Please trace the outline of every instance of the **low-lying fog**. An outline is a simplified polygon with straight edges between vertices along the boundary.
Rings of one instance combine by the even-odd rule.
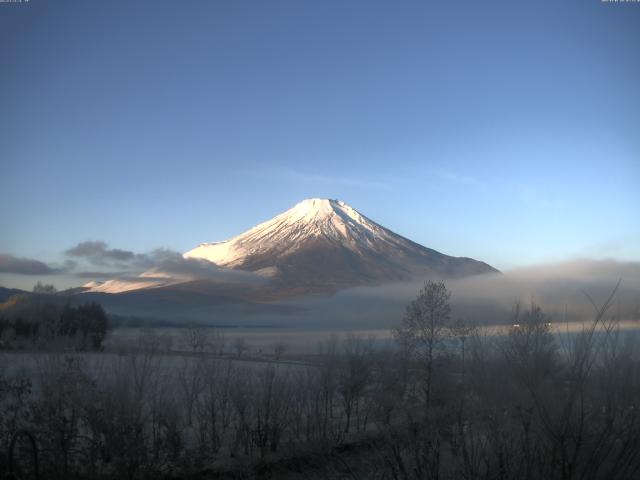
[[[557,264],[515,269],[501,274],[476,276],[446,281],[447,288],[451,291],[452,319],[461,319],[484,326],[493,333],[504,332],[504,326],[513,323],[513,309],[517,301],[527,308],[532,301],[541,306],[556,329],[575,331],[582,328],[582,322],[589,322],[594,316],[594,304],[601,305],[609,296],[620,279],[613,306],[607,314],[618,316],[625,331],[640,328],[640,263],[611,261],[571,261]],[[367,336],[374,335],[380,342],[390,338],[390,329],[401,321],[407,303],[414,299],[424,283],[423,279],[413,282],[350,289],[334,295],[319,295],[293,299],[281,303],[297,307],[294,314],[270,315],[258,314],[224,318],[203,319],[196,322],[205,325],[223,325],[236,327],[222,329],[229,343],[238,338],[244,338],[255,353],[272,352],[274,344],[285,343],[291,353],[314,353],[319,342],[334,333],[342,334],[352,332]],[[112,331],[106,344],[112,346],[134,342],[142,332],[136,328],[119,328]],[[173,338],[173,349],[178,349],[184,335],[181,328],[154,328],[155,332]],[[177,324],[188,323],[183,319],[175,319]]]
[[[532,301],[541,306],[553,321],[585,321],[593,317],[594,309],[588,297],[597,304],[604,302],[621,279],[621,284],[616,294],[615,307],[609,314],[617,314],[622,319],[640,321],[640,262],[594,261],[573,261],[562,263],[510,270],[501,274],[476,276],[446,281],[447,288],[451,291],[452,317],[476,323],[493,325],[510,323],[513,308],[517,301],[527,307]],[[330,297],[324,296],[292,300],[288,303],[305,308],[305,313],[296,318],[285,320],[288,326],[318,326],[335,329],[354,329],[387,328],[397,324],[402,317],[406,304],[415,298],[425,280],[418,280],[414,282],[372,287],[364,287],[347,290]]]

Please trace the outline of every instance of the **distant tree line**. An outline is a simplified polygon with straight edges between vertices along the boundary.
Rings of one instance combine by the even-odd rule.
[[[33,288],[33,293],[39,294],[43,294],[52,295],[58,292],[55,286],[51,284],[44,284],[40,281],[36,283],[36,284]]]
[[[28,295],[19,295],[6,302],[4,311],[0,312],[0,348],[6,349],[25,348],[45,348],[55,345],[60,345],[77,350],[100,350],[106,336],[109,324],[106,313],[98,303],[90,302],[80,305],[74,306],[68,303],[61,305],[43,298],[32,297]]]

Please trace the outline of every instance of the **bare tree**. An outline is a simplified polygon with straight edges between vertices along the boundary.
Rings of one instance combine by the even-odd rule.
[[[350,431],[352,417],[355,412],[356,418],[356,431],[360,428],[359,416],[362,397],[365,389],[370,382],[371,372],[371,367],[372,339],[367,341],[355,335],[349,334],[344,342],[343,353],[338,372],[338,391],[342,400],[346,420],[345,427],[345,434]]]
[[[81,357],[73,355],[57,355],[53,354],[38,360],[38,385],[41,390],[41,395],[32,408],[33,422],[38,429],[45,433],[39,437],[44,449],[57,452],[57,455],[47,457],[46,467],[51,473],[54,478],[69,478],[77,458],[77,452],[80,446],[80,440],[82,417],[82,397],[92,390],[92,382],[85,373]]]
[[[210,449],[213,454],[217,453],[222,446],[225,435],[230,426],[232,409],[230,394],[232,380],[237,373],[231,361],[222,363],[216,360],[210,360],[204,366],[203,378],[204,384],[204,389],[198,400],[196,411],[198,418],[198,426],[200,433],[201,450]]]
[[[191,348],[194,353],[198,352],[202,352],[206,346],[208,342],[208,332],[206,328],[200,325],[193,324],[186,327],[183,332],[186,343]]]
[[[253,378],[250,370],[246,368],[240,368],[236,370],[230,386],[230,394],[231,402],[234,412],[232,423],[235,433],[230,449],[231,456],[235,456],[241,447],[245,455],[249,455],[252,447],[251,436],[251,421],[253,389]]]
[[[182,394],[183,404],[185,408],[187,426],[192,426],[193,412],[199,397],[205,386],[203,376],[204,364],[200,361],[194,361],[194,359],[184,358],[182,367],[180,369],[177,378]]]
[[[466,353],[466,343],[469,337],[476,335],[478,330],[477,326],[471,324],[461,319],[458,319],[450,326],[450,334],[460,342],[461,354],[462,372],[464,377],[466,371],[465,367]]]
[[[254,384],[253,407],[252,440],[260,449],[261,458],[263,457],[267,446],[273,453],[277,450],[288,422],[291,403],[290,388],[287,372],[277,370],[273,364],[269,364],[257,374],[257,380]]]
[[[436,282],[429,280],[424,285],[417,297],[407,306],[405,314],[400,325],[393,332],[394,337],[400,342],[407,345],[419,359],[425,371],[424,383],[425,405],[427,414],[431,406],[432,394],[434,357],[437,349],[443,346],[444,340],[449,334],[451,308],[449,302],[451,295],[443,282]]]
[[[392,422],[392,416],[393,412],[401,410],[408,383],[408,363],[403,351],[399,350],[386,349],[372,354],[372,390],[371,394],[377,420],[381,422],[384,427],[390,427]]]

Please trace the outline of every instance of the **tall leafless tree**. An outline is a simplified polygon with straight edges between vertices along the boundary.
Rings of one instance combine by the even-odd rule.
[[[418,358],[424,370],[424,381],[425,411],[428,415],[431,405],[434,367],[434,358],[438,349],[442,347],[445,339],[450,333],[450,322],[451,308],[449,302],[451,295],[443,282],[436,282],[428,280],[420,291],[416,299],[407,306],[406,311],[401,323],[393,332],[394,336],[399,342],[408,346]]]

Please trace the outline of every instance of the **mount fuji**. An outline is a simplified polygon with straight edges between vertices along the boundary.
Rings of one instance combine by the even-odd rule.
[[[331,291],[361,285],[371,285],[405,280],[430,274],[447,277],[454,277],[498,271],[486,264],[466,257],[452,257],[422,246],[387,229],[363,215],[352,207],[339,200],[312,198],[303,201],[281,214],[227,241],[202,244],[184,254],[185,258],[204,259],[222,267],[254,272],[269,277],[275,285],[307,291]]]
[[[312,198],[303,201],[281,214],[229,240],[211,243],[203,243],[183,254],[183,259],[203,262],[227,271],[249,272],[264,279],[261,286],[247,286],[242,289],[260,300],[278,299],[313,293],[331,293],[351,287],[373,285],[410,280],[419,277],[451,278],[498,271],[485,263],[466,257],[452,257],[422,246],[387,229],[360,213],[352,207],[339,200]],[[201,279],[154,270],[142,274],[136,279],[127,281],[111,280],[104,283],[87,285],[89,292],[117,293],[154,288],[180,287],[180,291],[193,290],[190,285],[202,293],[210,287],[219,292],[222,287],[219,282],[205,282]],[[227,292],[234,289],[227,284],[224,288]]]

